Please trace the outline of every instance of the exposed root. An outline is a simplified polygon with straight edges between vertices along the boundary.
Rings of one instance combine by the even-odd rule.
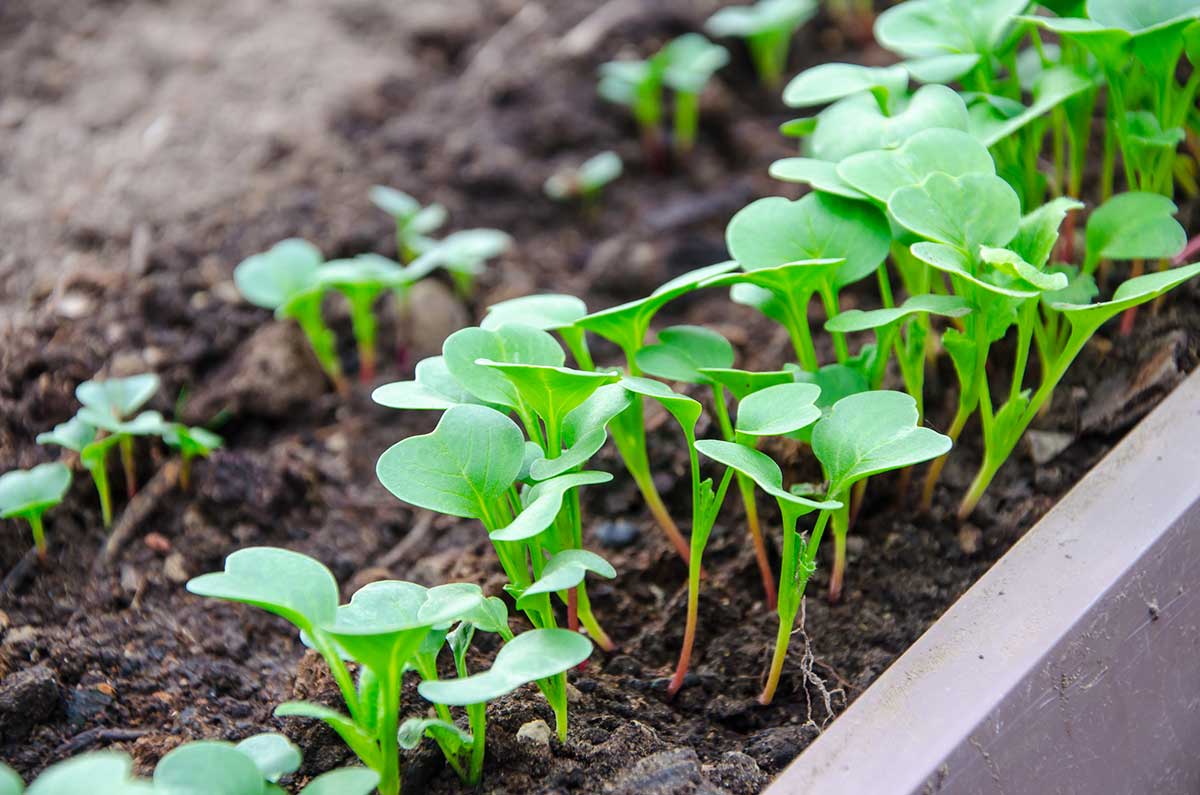
[[[800,671],[803,677],[806,706],[806,725],[810,725],[820,732],[832,721],[835,715],[834,699],[838,698],[844,707],[846,700],[845,691],[842,686],[830,689],[826,682],[815,671],[816,660],[809,637],[805,631],[806,615],[806,599],[802,599],[798,625],[793,631],[793,635],[799,634],[803,641],[803,652],[800,664]],[[813,711],[814,703],[813,690],[815,691],[826,714],[819,724],[814,718]]]

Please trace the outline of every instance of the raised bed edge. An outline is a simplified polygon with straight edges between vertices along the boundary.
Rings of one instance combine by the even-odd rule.
[[[1200,792],[1200,516],[1200,373],[1187,378],[891,666],[767,789],[766,795],[868,793],[1141,793]],[[1009,466],[1030,466],[1017,458]]]

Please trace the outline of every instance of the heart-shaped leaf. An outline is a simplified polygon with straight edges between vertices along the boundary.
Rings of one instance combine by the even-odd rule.
[[[292,305],[308,296],[318,294],[324,289],[318,275],[318,270],[324,260],[320,251],[309,242],[298,239],[288,239],[276,244],[266,252],[254,255],[244,260],[234,270],[235,283],[244,298],[255,306],[275,310],[278,316],[285,316]]]
[[[864,94],[854,95],[838,101],[819,114],[816,127],[808,141],[807,154],[817,159],[837,162],[859,152],[899,146],[915,133],[932,128],[949,128],[967,131],[969,120],[967,108],[961,96],[946,86],[933,84],[920,87],[902,107],[891,115],[885,115],[874,98]]]
[[[181,795],[258,795],[265,791],[264,778],[253,760],[230,743],[215,741],[198,741],[182,745],[164,755],[155,768],[153,779],[155,790]]]
[[[820,393],[819,387],[805,383],[788,383],[768,387],[747,395],[738,406],[736,422],[736,433],[751,436],[776,436],[795,432],[815,422],[821,415],[821,410],[815,405]]]
[[[128,377],[86,381],[78,385],[75,391],[76,397],[84,406],[106,415],[121,419],[128,417],[138,410],[158,392],[160,385],[160,379],[156,374],[148,373]]]
[[[138,788],[138,783],[132,774],[133,762],[127,754],[110,751],[100,751],[81,755],[53,765],[40,775],[26,790],[26,795],[65,795],[77,793],[87,793],[91,795],[149,795],[149,789],[145,787]]]
[[[786,370],[757,372],[730,368],[702,368],[699,372],[712,382],[719,384],[730,392],[736,400],[742,400],[748,395],[774,385],[790,383],[794,381],[792,373]]]
[[[236,551],[226,558],[224,570],[195,577],[187,583],[187,589],[194,594],[249,604],[280,616],[311,635],[316,628],[334,621],[338,608],[338,586],[331,572],[321,563],[305,555],[287,550],[267,547],[251,547]]]
[[[489,671],[462,678],[421,682],[418,689],[422,697],[434,703],[457,706],[485,703],[506,694],[527,683],[553,676],[571,669],[588,658],[592,650],[592,643],[581,634],[563,629],[534,629],[522,633],[501,647]]]
[[[77,416],[85,422],[110,433],[130,436],[161,435],[166,431],[168,426],[158,411],[146,411],[129,420],[122,420],[105,412],[86,406],[79,410]]]
[[[359,255],[355,258],[334,260],[327,262],[318,269],[317,274],[321,283],[339,290],[348,290],[374,287],[373,292],[399,287],[409,283],[410,279],[401,265],[381,255],[369,253]]]
[[[1001,178],[993,175],[972,173],[957,177],[935,172],[918,185],[897,189],[888,200],[888,210],[897,222],[919,235],[934,241],[953,246],[973,257],[981,245],[1003,246],[1017,234],[1020,221],[1020,200],[1011,187]]]
[[[462,386],[450,373],[442,356],[434,356],[422,360],[416,364],[414,380],[389,383],[379,387],[372,394],[372,399],[381,405],[391,408],[413,410],[443,410],[459,404],[479,404],[479,400]]]
[[[235,748],[254,762],[262,778],[272,783],[276,783],[283,776],[294,772],[299,769],[302,759],[301,751],[284,735],[277,733],[261,733],[247,738],[236,744]]]
[[[478,364],[480,359],[502,363],[542,365],[556,367],[564,364],[565,356],[560,346],[550,334],[545,331],[522,325],[506,325],[492,331],[473,327],[458,331],[448,337],[443,346],[443,356],[446,367],[459,384],[482,401],[517,409],[522,403],[518,389],[504,374],[491,367]]]
[[[990,293],[1009,298],[1023,299],[1036,297],[1039,293],[1039,289],[1020,280],[1013,280],[995,271],[982,275],[977,275],[972,269],[972,265],[963,252],[955,247],[939,243],[920,242],[912,246],[910,250],[916,258],[947,274],[981,288]],[[979,309],[985,309],[982,304],[972,305]]]
[[[770,197],[753,202],[734,216],[726,229],[726,242],[732,256],[746,270],[768,268],[806,260],[829,259],[844,259],[845,263],[837,270],[835,286],[844,286],[870,275],[887,256],[891,238],[886,218],[871,205],[821,193],[812,193],[795,202],[779,197]]]
[[[421,208],[420,203],[410,195],[391,187],[376,185],[369,190],[368,197],[375,206],[397,219],[406,219],[417,213]]]
[[[663,76],[665,84],[679,92],[698,94],[714,73],[728,63],[729,53],[724,47],[714,44],[702,35],[695,33],[688,33],[673,39],[661,50],[665,61]]]
[[[908,71],[915,80],[926,83],[935,83],[948,84],[961,78],[980,62],[981,56],[976,53],[956,53],[950,54],[925,56],[900,63]]]
[[[909,0],[883,11],[877,19],[874,30],[876,40],[884,47],[905,57],[918,57],[952,53],[994,53],[1012,28],[1016,17],[1028,7],[1028,0]]]
[[[418,622],[438,628],[448,628],[452,623],[462,620],[467,620],[485,606],[487,600],[480,586],[474,583],[449,583],[429,588],[426,592],[416,615]]]
[[[830,495],[842,495],[858,481],[884,472],[909,466],[939,457],[949,451],[952,444],[949,438],[929,428],[920,427],[916,401],[907,394],[890,391],[870,391],[846,397],[836,403],[828,414],[817,422],[812,434],[812,449],[822,465]]]
[[[1162,195],[1144,192],[1128,192],[1114,196],[1091,213],[1086,228],[1086,253],[1084,271],[1091,273],[1102,259],[1150,259],[1174,257],[1182,251],[1187,241],[1186,233],[1174,216],[1178,208],[1170,199]]]
[[[838,173],[838,163],[806,157],[790,157],[774,161],[768,169],[769,176],[782,181],[808,185],[815,190],[854,200],[864,200],[866,195],[846,182]]]
[[[771,458],[760,452],[744,445],[718,440],[701,440],[695,443],[696,451],[751,478],[764,492],[777,499],[782,510],[790,512],[795,516],[801,516],[815,510],[834,510],[842,507],[842,503],[835,501],[818,501],[793,494],[782,487],[782,474],[778,466]]]
[[[338,608],[334,620],[322,627],[353,659],[372,670],[381,679],[400,669],[417,650],[433,623],[443,623],[445,617],[435,614],[424,620],[420,613],[427,597],[427,589],[417,584],[400,581],[379,581],[368,584],[356,592],[349,603]]]
[[[592,552],[580,549],[566,549],[557,553],[546,563],[541,576],[535,583],[525,590],[518,602],[518,607],[523,607],[529,596],[553,593],[576,587],[583,582],[586,574],[590,572],[606,579],[616,578],[616,570],[603,558]]]
[[[1008,249],[983,246],[980,250],[980,259],[1014,281],[1010,284],[1022,288],[1028,286],[1042,292],[1064,289],[1068,283],[1067,277],[1062,273],[1042,271],[1027,262],[1017,253]]]
[[[489,307],[479,327],[492,331],[504,325],[518,324],[549,331],[569,327],[587,314],[586,305],[582,300],[574,296],[560,294],[539,294],[515,298],[495,304]]]
[[[338,769],[320,775],[300,791],[299,795],[369,795],[379,783],[379,775],[371,769],[356,767]]]
[[[96,428],[76,416],[66,422],[56,425],[52,430],[38,434],[35,441],[40,445],[54,444],[76,452],[80,452],[95,439]]]
[[[718,37],[733,36],[745,38],[774,31],[784,31],[789,34],[802,25],[816,13],[817,5],[813,0],[760,0],[748,5],[725,6],[715,13],[706,21],[705,28],[711,34]]]
[[[667,282],[658,288],[648,297],[587,315],[579,320],[576,325],[612,342],[622,349],[631,361],[644,342],[649,325],[655,314],[667,303],[682,295],[695,289],[708,278],[737,268],[737,262],[728,261],[693,270]]]
[[[527,493],[525,506],[512,523],[491,533],[490,538],[495,541],[522,541],[536,536],[551,526],[561,509],[566,492],[573,488],[608,482],[612,479],[612,474],[604,472],[589,471],[565,474],[537,483]]]
[[[960,130],[937,128],[918,132],[897,148],[862,152],[849,157],[836,165],[838,176],[855,189],[884,204],[898,188],[920,185],[928,176],[938,172],[952,176],[962,176],[968,174],[995,174],[994,162],[986,147],[971,135]]]
[[[1068,212],[1084,209],[1083,203],[1069,197],[1058,197],[1022,217],[1016,237],[1007,246],[1037,268],[1044,268],[1052,253],[1059,236],[1059,229]]]
[[[697,326],[675,326],[661,330],[658,334],[658,343],[646,346],[637,352],[636,361],[639,369],[648,374],[663,379],[695,384],[706,384],[711,382],[700,372],[701,368],[727,368],[732,366],[734,359],[733,347],[722,335],[705,327]]]
[[[844,311],[826,322],[825,327],[829,331],[847,333],[878,329],[910,319],[922,313],[933,314],[946,317],[962,317],[973,311],[970,303],[960,296],[924,294],[910,297],[902,306],[865,311],[856,309]]]
[[[826,104],[861,92],[871,92],[886,108],[889,97],[906,93],[909,77],[909,71],[902,66],[872,67],[841,63],[825,63],[805,70],[792,79],[784,89],[783,102],[790,107],[807,107]]]
[[[61,462],[39,464],[28,470],[13,470],[0,476],[0,518],[39,516],[61,501],[71,483],[71,473],[69,468]]]
[[[520,472],[524,454],[524,436],[516,424],[503,414],[484,406],[456,406],[447,410],[432,433],[409,437],[395,444],[380,457],[376,470],[380,482],[398,498],[413,505],[464,518],[482,518],[488,514],[490,503],[505,494]]]
[[[508,249],[512,243],[512,238],[507,234],[497,229],[470,229],[455,232],[437,242],[427,251],[423,253],[422,258],[427,264],[439,265],[449,271],[475,276],[483,272],[486,260],[496,257]]]

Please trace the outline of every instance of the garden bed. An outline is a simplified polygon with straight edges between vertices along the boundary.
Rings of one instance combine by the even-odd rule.
[[[766,165],[793,150],[774,128],[792,115],[756,83],[740,54],[707,99],[698,149],[688,167],[663,176],[641,170],[635,135],[623,114],[594,98],[594,68],[627,46],[646,51],[663,39],[698,26],[710,9],[691,3],[605,3],[631,9],[629,16],[599,19],[581,2],[478,4],[451,16],[429,4],[348,3],[331,11],[301,10],[291,24],[328,24],[329,71],[361,69],[364,81],[304,95],[330,74],[290,72],[285,51],[270,67],[290,90],[260,98],[241,75],[207,67],[233,57],[231,31],[201,27],[180,59],[133,59],[134,44],[189,21],[185,3],[111,2],[99,14],[82,3],[14,3],[0,10],[0,51],[26,68],[0,68],[5,103],[39,112],[0,114],[19,142],[10,172],[26,183],[29,206],[1,205],[5,304],[12,308],[0,349],[0,464],[6,469],[48,459],[33,437],[74,413],[74,385],[95,375],[157,371],[165,381],[154,407],[200,421],[222,414],[228,449],[197,465],[192,494],[166,487],[140,509],[127,541],[106,566],[98,555],[106,540],[85,478],[48,521],[55,567],[16,578],[0,602],[0,758],[27,776],[83,749],[124,746],[147,768],[179,742],[283,728],[306,751],[302,778],[352,760],[344,745],[324,726],[272,718],[275,705],[294,696],[333,701],[334,689],[283,622],[247,609],[202,603],[181,585],[239,547],[268,544],[304,551],[329,565],[348,590],[389,575],[419,582],[476,581],[493,593],[504,580],[477,523],[432,516],[395,501],[374,478],[377,455],[398,439],[431,428],[434,419],[381,409],[361,387],[348,400],[331,393],[298,333],[241,302],[231,284],[234,264],[286,236],[307,236],[331,256],[391,248],[391,224],[365,198],[371,183],[392,184],[450,207],[453,226],[484,225],[508,230],[517,245],[484,279],[478,301],[465,307],[442,286],[424,285],[421,316],[385,323],[382,381],[403,377],[453,329],[476,320],[488,303],[542,289],[576,293],[594,309],[640,296],[677,273],[724,259],[724,224],[749,198],[792,190],[767,178]],[[593,589],[594,609],[620,648],[573,674],[571,734],[565,745],[518,739],[520,726],[551,713],[529,688],[492,705],[484,792],[758,791],[896,658],[1198,361],[1200,293],[1194,283],[1174,292],[1158,316],[1145,311],[1131,337],[1105,332],[1086,349],[1060,389],[1033,447],[1007,464],[968,525],[952,515],[979,454],[969,425],[929,516],[893,509],[892,479],[874,484],[852,534],[847,589],[841,605],[823,601],[827,570],[819,568],[805,614],[811,645],[795,642],[778,697],[769,709],[755,702],[776,629],[736,510],[725,511],[710,542],[694,673],[673,703],[664,694],[681,638],[687,572],[646,513],[614,454],[602,454],[595,466],[618,474],[615,484],[587,492],[585,543],[608,556],[620,576]],[[240,89],[247,105],[288,118],[296,91],[321,110],[296,130],[281,124],[250,140],[249,159],[224,173],[178,154],[226,139],[237,121],[166,132],[165,149],[113,161],[94,181],[31,183],[39,161],[87,164],[42,131],[56,121],[80,136],[103,136],[117,150],[188,110],[177,96],[220,96]],[[748,368],[775,367],[789,356],[785,333],[710,290],[670,305],[659,322],[703,322],[727,333]],[[555,167],[609,148],[623,154],[630,172],[607,190],[595,219],[543,197],[541,183]],[[651,433],[650,449],[668,506],[687,516],[686,456],[665,425]],[[832,28],[820,19],[802,32],[792,68],[833,58],[875,61],[878,53],[844,53]],[[99,84],[86,82],[73,41],[130,91],[129,114],[100,114]],[[406,784],[414,793],[462,791],[434,750],[414,753]],[[948,368],[928,386],[931,421],[944,426],[954,408]],[[25,530],[6,522],[0,566],[17,568],[27,547]],[[151,483],[163,460],[147,456],[140,476]],[[143,106],[138,86],[158,86]],[[1179,217],[1192,230],[1193,205]]]

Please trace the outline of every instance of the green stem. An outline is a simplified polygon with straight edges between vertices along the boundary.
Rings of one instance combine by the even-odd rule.
[[[137,494],[136,468],[134,459],[133,440],[132,436],[126,435],[121,435],[118,443],[122,463],[128,498],[131,499]]]
[[[694,146],[699,122],[699,106],[698,95],[690,92],[676,91],[675,96],[674,141],[676,152],[682,155],[689,153]]]
[[[482,776],[482,772],[486,749],[486,704],[475,704],[466,707],[471,732],[473,740],[469,764],[469,771],[466,782],[468,786],[478,786]]]
[[[39,559],[43,562],[47,560],[48,553],[48,549],[45,537],[42,515],[39,513],[28,514],[28,520],[31,526],[33,538]]]
[[[819,292],[828,321],[839,315],[840,310],[836,288],[832,284],[826,283]],[[849,358],[848,347],[844,333],[834,332],[830,334],[833,341],[838,362],[844,364]]]
[[[784,301],[788,321],[786,325],[796,354],[801,367],[810,372],[814,372],[820,367],[808,323],[806,308],[810,295],[805,295],[802,302],[796,302],[792,297]]]
[[[833,603],[839,602],[842,594],[846,564],[846,545],[849,527],[849,511],[850,507],[849,490],[838,497],[843,503],[843,507],[834,511],[832,524],[834,544],[834,561],[829,584],[829,600]]]
[[[100,460],[97,464],[89,468],[92,477],[98,494],[104,527],[109,528],[112,523],[112,510],[110,489],[107,472],[104,460]]]

